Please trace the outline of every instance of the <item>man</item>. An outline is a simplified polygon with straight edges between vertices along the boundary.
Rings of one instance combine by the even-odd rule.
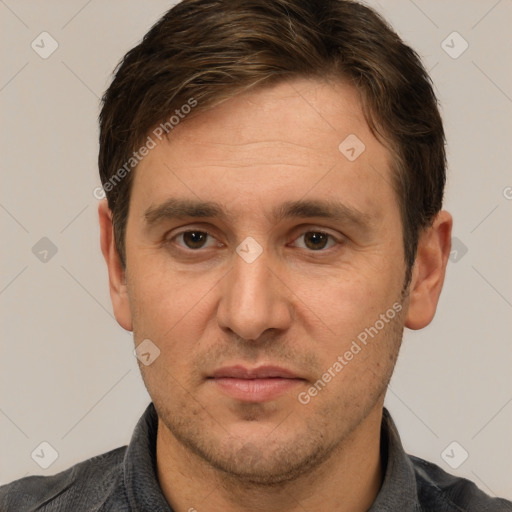
[[[141,371],[152,402],[137,425],[130,445],[96,457],[52,477],[31,477],[6,485],[0,492],[2,510],[278,511],[512,511],[512,503],[487,496],[469,481],[449,475],[435,465],[405,454],[391,418],[382,403],[398,355],[404,327],[421,330],[434,318],[450,251],[451,215],[441,209],[445,179],[444,132],[431,84],[418,58],[376,13],[358,3],[340,0],[185,0],[169,11],[125,57],[105,95],[100,120],[100,175],[107,199],[99,205],[102,251],[108,267],[111,299],[118,323],[133,333]]]

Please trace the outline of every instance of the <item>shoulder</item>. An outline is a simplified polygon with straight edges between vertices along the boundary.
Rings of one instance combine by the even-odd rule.
[[[471,481],[448,473],[435,464],[414,456],[409,455],[415,471],[419,501],[422,505],[422,510],[428,511],[465,512],[512,512],[512,502],[499,498],[492,498],[481,490]]]
[[[20,479],[0,487],[0,510],[7,512],[13,511],[20,512],[32,510],[44,511],[59,510],[101,510],[102,505],[124,493],[123,476],[123,462],[126,446],[124,446],[79,463],[66,470],[51,476],[31,476]]]

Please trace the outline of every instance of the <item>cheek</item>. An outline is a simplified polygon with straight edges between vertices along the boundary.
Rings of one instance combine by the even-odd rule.
[[[163,317],[159,316],[160,320],[172,321],[175,317],[179,317],[182,311],[193,300],[198,300],[199,289],[196,282],[188,278],[186,273],[175,270],[170,259],[162,248],[133,247],[132,251],[133,257],[131,261],[131,278],[129,284],[131,294],[139,306],[140,313],[144,316],[154,313],[166,312]]]
[[[130,301],[132,309],[134,338],[137,344],[147,338],[153,341],[161,351],[162,359],[167,360],[172,368],[176,368],[176,362],[190,359],[190,351],[197,350],[200,343],[201,335],[211,315],[211,299],[218,277],[208,274],[191,276],[186,273],[173,271],[159,266],[156,258],[150,261],[141,262],[135,278],[130,280]],[[191,345],[190,340],[195,340]]]
[[[323,286],[312,286],[312,280],[302,281],[301,290],[297,293],[302,300],[303,323],[309,331],[306,336],[315,344],[314,350],[320,361],[322,374],[317,376],[323,382],[329,382],[327,392],[317,393],[323,397],[317,401],[317,405],[340,401],[347,404],[351,401],[364,401],[361,394],[370,393],[374,399],[382,392],[381,383],[388,381],[400,343],[403,320],[398,312],[402,307],[399,301],[401,282],[398,272],[380,267],[378,270],[367,267],[366,271],[357,272],[353,269],[323,279]]]
[[[325,276],[319,280],[299,279],[294,289],[301,300],[303,314],[309,317],[325,331],[327,337],[342,343],[352,336],[356,335],[370,323],[372,324],[398,300],[400,291],[397,278],[391,278],[390,273],[383,270],[378,272],[356,272],[353,268],[335,275]]]

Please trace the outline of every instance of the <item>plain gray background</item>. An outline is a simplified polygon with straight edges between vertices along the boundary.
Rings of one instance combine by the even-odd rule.
[[[1,483],[30,474],[53,474],[81,460],[127,443],[135,423],[149,401],[137,368],[132,339],[113,319],[106,270],[100,251],[96,201],[92,190],[99,185],[96,166],[99,99],[108,85],[115,65],[173,3],[168,1],[75,0],[69,1],[0,0],[2,63],[0,83],[2,179],[0,206],[2,260],[0,282],[0,300],[2,311],[0,374]],[[395,0],[369,3],[384,14],[401,36],[418,51],[432,75],[442,107],[448,142],[449,174],[445,207],[454,215],[454,247],[437,315],[432,325],[419,332],[408,331],[386,401],[408,451],[476,482],[486,493],[512,498],[512,417],[511,346],[512,278],[511,216],[512,200],[511,149],[512,77],[510,68],[512,5],[511,0],[447,1]],[[44,60],[30,45],[34,40],[40,52],[50,50],[52,41],[40,33],[47,31],[59,47]],[[46,470],[39,466],[52,460],[53,450],[39,443],[48,442],[59,455]]]

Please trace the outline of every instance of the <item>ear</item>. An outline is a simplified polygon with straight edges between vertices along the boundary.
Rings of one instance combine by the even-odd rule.
[[[124,269],[122,267],[120,258],[115,245],[114,233],[112,219],[112,213],[108,206],[107,199],[102,199],[98,207],[98,211],[100,228],[100,235],[101,249],[107,265],[108,270],[110,295],[116,320],[121,326],[128,331],[133,331],[131,312]]]
[[[421,233],[418,242],[418,247],[409,288],[409,306],[404,326],[414,330],[426,327],[432,320],[435,314],[439,298],[444,281],[447,264],[451,248],[451,234],[453,221],[451,215],[445,211],[439,211],[432,225]]]

